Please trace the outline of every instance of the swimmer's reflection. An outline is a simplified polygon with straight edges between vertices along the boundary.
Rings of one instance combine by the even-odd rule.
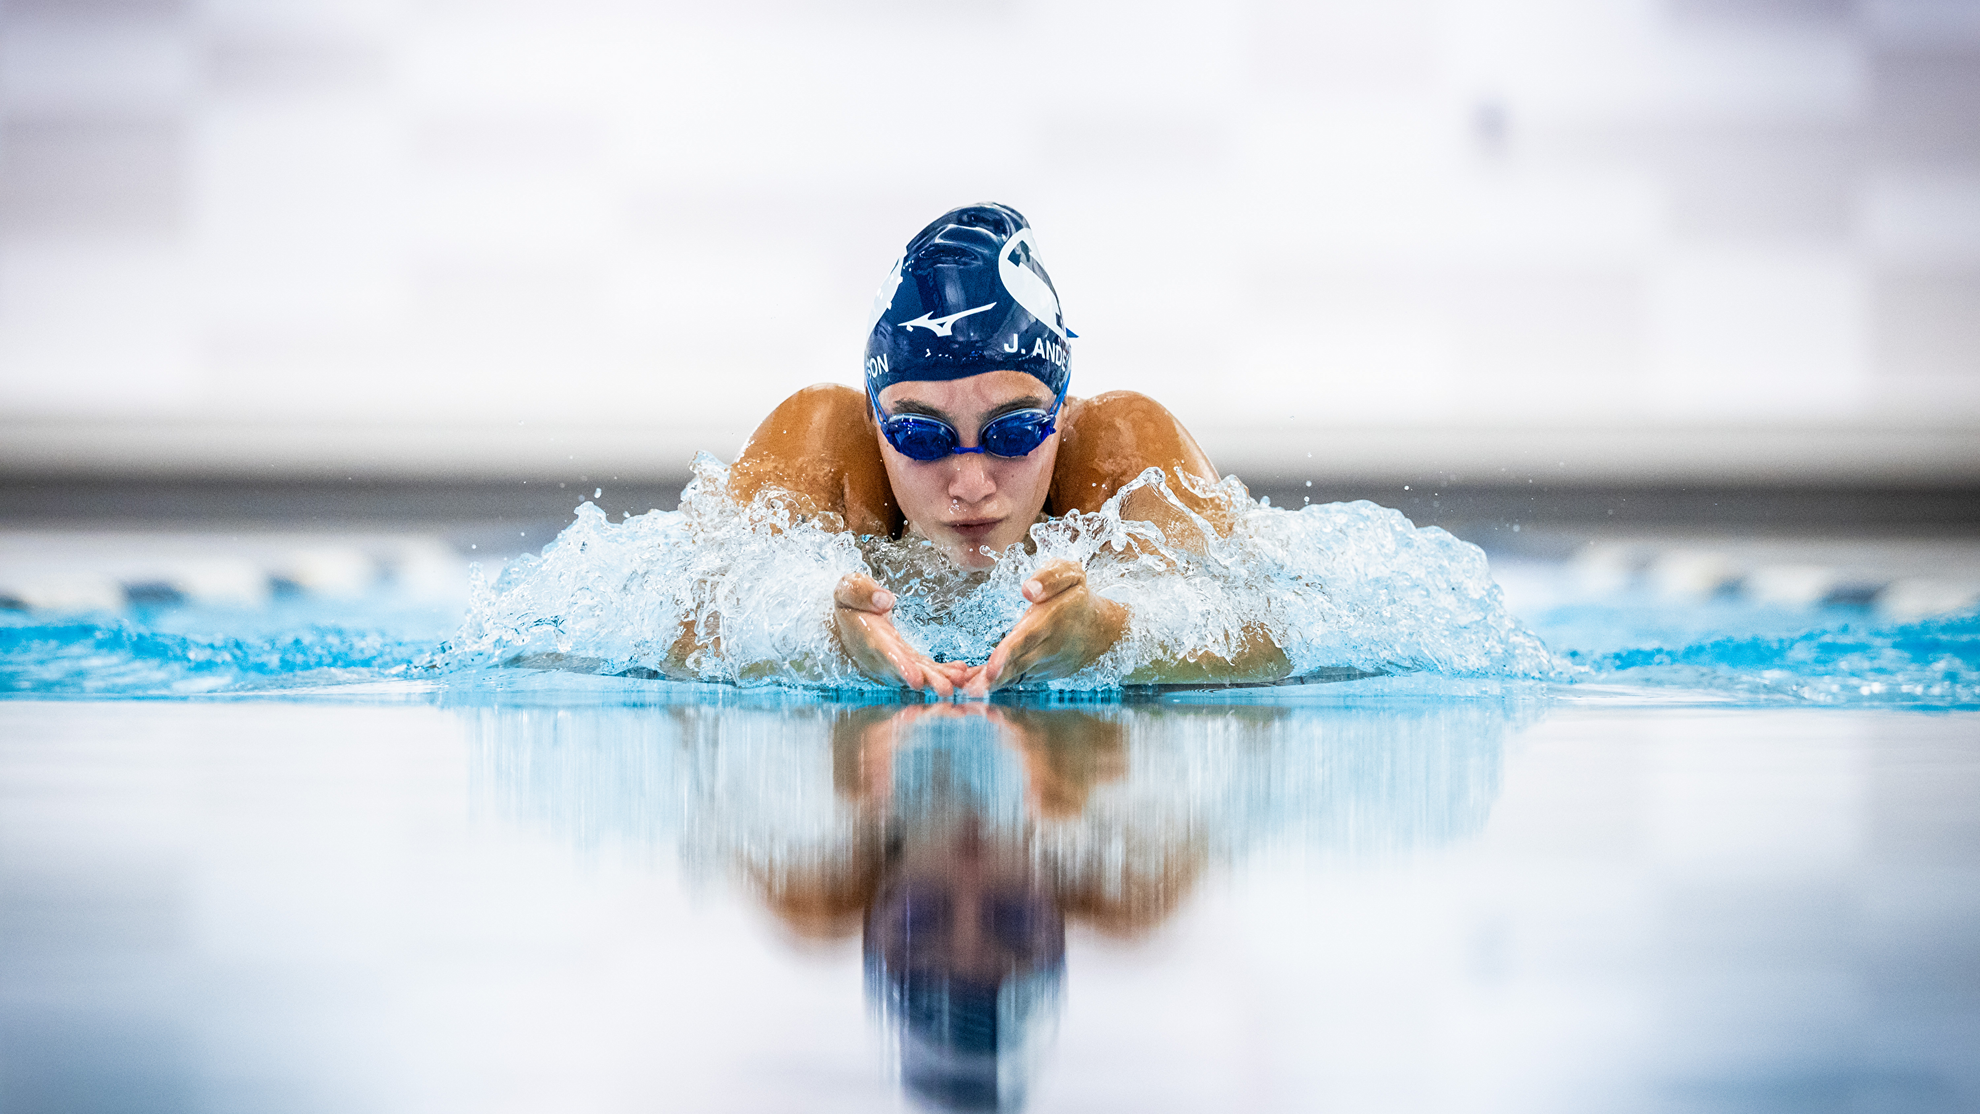
[[[1067,915],[1086,915],[1106,928],[1144,927],[1172,909],[1188,879],[1170,877],[1157,887],[1093,887],[1073,872],[1042,865],[1041,828],[1079,816],[1095,783],[1119,777],[1126,767],[1119,725],[1075,712],[1009,709],[992,706],[923,705],[897,710],[863,709],[840,720],[835,733],[835,782],[876,824],[874,858],[851,878],[854,892],[837,894],[840,909],[858,901],[869,997],[887,1026],[905,1089],[922,1104],[953,1110],[1008,1110],[1021,1106],[1032,1074],[1055,1034],[1064,978]],[[817,930],[820,892],[798,884],[772,897],[790,923]]]
[[[864,947],[869,993],[893,1031],[903,1082],[912,1095],[941,1107],[962,1110],[1001,1110],[1021,1104],[1027,1077],[1049,1036],[1059,1003],[1065,954],[1065,921],[1052,891],[1035,876],[1022,846],[987,831],[976,817],[959,816],[947,832],[902,843],[896,868],[885,877],[865,922]]]
[[[590,846],[607,839],[677,846],[688,870],[734,872],[798,937],[864,937],[873,1003],[888,1019],[909,1091],[931,1105],[1015,1107],[1039,1052],[1051,1041],[1066,968],[1065,933],[1073,927],[1132,937],[1161,924],[1183,901],[1210,862],[1230,862],[1273,843],[1351,859],[1445,846],[1480,832],[1499,793],[1502,744],[1532,708],[1474,701],[1380,708],[1225,705],[1120,705],[1088,709],[983,705],[609,708],[577,712],[523,706],[470,709],[477,805]]]

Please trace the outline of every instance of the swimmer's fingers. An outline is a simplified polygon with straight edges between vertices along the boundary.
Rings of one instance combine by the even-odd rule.
[[[923,656],[916,655],[912,663],[919,678],[919,683],[911,683],[910,687],[932,689],[940,699],[947,700],[953,696],[955,686],[949,675],[943,668],[942,663],[937,663]]]
[[[961,688],[969,681],[972,675],[976,672],[977,668],[960,662],[946,662],[940,663],[930,662],[933,668],[941,672],[954,688]]]
[[[1001,687],[1001,678],[1009,658],[1007,648],[1012,636],[1007,636],[984,664],[976,668],[963,687],[964,695],[977,698],[985,698],[993,688]]]
[[[894,596],[869,577],[857,574],[851,574],[843,578],[834,589],[835,606],[883,615],[893,608],[895,601]]]
[[[1074,566],[1074,583],[1029,609],[964,688],[967,695],[982,697],[996,689],[1028,678],[1038,680],[1068,676],[1099,658],[1120,638],[1128,620],[1125,606],[1095,595],[1084,587],[1084,575]]]
[[[913,689],[930,688],[945,700],[953,694],[954,685],[936,663],[914,651],[889,628],[874,641],[881,668],[867,668],[868,672],[884,680],[896,680],[906,687]]]
[[[883,627],[884,631],[877,631],[883,652],[892,670],[906,687],[917,689],[928,688],[945,700],[953,696],[955,685],[953,666],[936,662],[907,643],[884,617],[876,616],[871,619],[876,627]]]
[[[890,651],[889,660],[905,686],[911,688],[932,690],[940,698],[946,700],[952,697],[958,684],[954,667],[947,663],[938,663],[915,651],[895,635],[896,648]]]
[[[1021,586],[1021,592],[1025,599],[1034,604],[1041,603],[1085,582],[1086,574],[1083,566],[1068,560],[1055,560],[1043,565]]]
[[[1043,625],[1034,614],[1028,614],[998,645],[985,663],[976,669],[964,688],[966,696],[986,697],[989,692],[1023,678],[1037,654],[1038,645],[1043,641]]]
[[[906,643],[885,616],[849,606],[841,606],[835,612],[835,623],[841,644],[861,671],[879,680],[894,681],[913,689],[930,689],[943,699],[952,697],[956,684],[950,670],[919,653]]]
[[[870,674],[881,675],[891,668],[884,647],[884,639],[879,628],[889,626],[883,617],[848,607],[836,607],[834,613],[834,627],[843,648],[859,667]]]
[[[982,697],[988,694],[987,684],[979,684],[979,679],[983,677],[988,667],[987,663],[965,668],[959,677],[952,675],[956,690],[960,696],[971,697]]]
[[[988,696],[988,689],[983,689],[976,684],[976,679],[984,674],[984,665],[972,665],[956,684],[956,696]]]

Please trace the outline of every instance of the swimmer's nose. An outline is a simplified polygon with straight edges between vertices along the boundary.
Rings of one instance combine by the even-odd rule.
[[[947,493],[955,499],[967,503],[979,502],[995,493],[996,489],[982,454],[967,454],[950,457],[955,463]]]

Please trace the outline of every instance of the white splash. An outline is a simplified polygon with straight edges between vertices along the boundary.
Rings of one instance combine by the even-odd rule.
[[[783,496],[767,491],[742,508],[727,496],[728,467],[702,453],[678,512],[651,512],[614,524],[590,502],[540,556],[516,560],[492,586],[478,580],[463,629],[427,663],[439,669],[538,663],[609,673],[647,671],[679,679],[840,687],[870,685],[839,648],[831,627],[831,593],[847,573],[870,574],[897,594],[895,621],[907,639],[942,660],[983,661],[1027,606],[1018,588],[1042,562],[1067,558],[1085,565],[1092,590],[1130,607],[1130,635],[1103,659],[1053,688],[1101,689],[1132,681],[1149,663],[1195,653],[1232,654],[1248,629],[1265,633],[1288,652],[1295,676],[1331,668],[1476,676],[1544,676],[1557,668],[1544,646],[1509,614],[1481,550],[1434,527],[1417,529],[1401,513],[1366,502],[1308,506],[1295,513],[1253,501],[1234,477],[1197,493],[1223,503],[1236,527],[1223,537],[1197,520],[1211,540],[1203,553],[1170,546],[1151,524],[1121,518],[1122,499],[1145,487],[1193,519],[1154,468],[1124,487],[1097,512],[1044,521],[986,572],[958,570],[924,539],[856,539],[802,519]]]

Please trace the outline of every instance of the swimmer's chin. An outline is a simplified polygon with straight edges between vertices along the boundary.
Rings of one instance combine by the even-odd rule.
[[[952,549],[949,553],[950,560],[962,568],[973,571],[987,570],[995,566],[998,559],[996,553],[985,546],[972,549]]]
[[[972,569],[986,569],[995,565],[1000,547],[992,540],[1005,524],[1003,519],[983,521],[946,524],[942,532],[947,535],[945,548],[951,561],[962,567]]]
[[[960,539],[948,539],[940,544],[940,549],[952,564],[968,570],[985,570],[995,566],[999,553],[988,544],[973,544],[969,541]]]

